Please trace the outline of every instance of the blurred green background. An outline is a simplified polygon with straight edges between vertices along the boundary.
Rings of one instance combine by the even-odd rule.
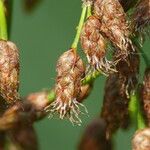
[[[16,43],[20,50],[21,75],[20,78],[21,82],[20,89],[20,94],[23,96],[27,95],[32,92],[39,91],[45,88],[49,88],[53,86],[55,82],[55,74],[56,76],[55,68],[56,62],[58,58],[65,50],[69,49],[74,37],[75,33],[75,29],[77,25],[80,16],[81,8],[81,0],[43,0],[32,13],[26,13],[23,8],[22,0],[14,0],[13,16],[12,21],[12,25],[11,40]],[[103,90],[105,81],[105,77],[101,76],[95,83],[94,89],[88,99],[84,102],[88,109],[89,113],[89,117],[86,116],[82,116],[83,123],[81,127],[74,126],[68,121],[61,121],[56,118],[50,119],[46,118],[43,120],[35,124],[38,136],[39,142],[40,150],[75,150],[83,130],[90,121],[100,113],[103,95]],[[119,131],[115,140],[115,150],[130,150],[130,141],[134,130],[133,128],[128,131]],[[150,54],[150,45],[147,40],[144,46],[147,55]],[[144,69],[144,64],[142,60],[142,72]]]

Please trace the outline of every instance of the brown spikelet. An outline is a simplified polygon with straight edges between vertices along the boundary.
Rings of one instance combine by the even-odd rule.
[[[79,94],[81,90],[81,80],[84,74],[85,70],[85,69],[84,65],[82,61],[75,51],[74,49],[71,49],[66,52],[62,54],[58,61],[57,66],[57,76],[56,83],[55,87],[56,99],[53,103],[50,104],[49,108],[46,109],[52,113],[58,113],[60,118],[63,119],[63,118],[67,118],[73,123],[80,125],[81,121],[79,117],[79,115],[81,112],[79,108],[79,106],[85,107],[80,103],[78,101]]]
[[[30,103],[28,104],[32,105],[33,108],[37,111],[42,111],[45,107],[49,105],[50,101],[48,99],[48,91],[42,91],[40,92],[32,93],[28,95],[25,99],[26,100],[25,103]]]
[[[142,105],[144,112],[148,125],[150,126],[150,68],[147,68],[145,72],[144,81],[143,83],[141,95],[142,103],[143,107]]]
[[[86,128],[83,135],[82,136],[81,140],[78,147],[78,150],[110,150],[112,149],[112,145],[110,140],[106,139],[106,124],[103,119],[98,118],[94,120],[86,127]]]
[[[123,76],[125,78],[126,90],[126,94],[129,95],[130,91],[134,89],[135,89],[136,85],[137,87],[138,80],[139,68],[140,62],[140,58],[137,50],[128,55],[128,57],[127,57],[125,62],[124,59],[122,59],[118,62],[120,63],[117,63],[116,67],[120,76]],[[119,59],[117,58],[118,56],[118,51],[116,51],[114,55],[114,59]]]
[[[7,103],[14,103],[15,101],[19,99],[18,91],[19,85],[19,59],[18,50],[15,44],[9,41],[0,40],[0,92],[1,96],[5,99]]]
[[[14,104],[13,106],[8,108],[4,114],[0,117],[0,129],[3,131],[5,131],[13,128],[21,121],[20,116],[20,111],[23,110],[21,106],[18,104]]]
[[[132,150],[150,150],[150,128],[144,128],[146,129],[141,129],[136,132],[132,140]]]
[[[106,35],[108,39],[112,41],[113,44],[119,48],[120,52],[120,54],[126,57],[129,53],[129,49],[127,48],[132,47],[133,50],[133,48],[131,40],[129,38],[130,33],[129,30],[128,24],[126,20],[126,15],[121,5],[118,0],[96,0],[94,6],[94,14],[99,17],[99,18],[101,21],[101,31]]]
[[[121,61],[117,64],[116,68],[117,66],[118,73],[113,74],[109,76],[106,82],[104,99],[102,111],[101,115],[107,123],[107,137],[110,138],[113,133],[120,127],[123,128],[127,128],[128,126],[129,120],[128,107],[129,97],[129,93],[136,88],[137,82],[138,82],[137,77],[139,69],[139,56],[135,54],[129,55],[128,56],[128,61]]]
[[[129,99],[128,99],[126,94],[125,79],[123,76],[119,76],[119,74],[114,74],[110,75],[106,82],[104,99],[102,111],[101,115],[104,120],[106,121],[107,125],[107,130],[106,135],[107,133],[107,138],[110,138],[115,131],[120,127],[126,128],[128,124],[128,103]]]
[[[35,130],[32,125],[27,125],[29,126],[19,126],[14,129],[9,131],[8,134],[13,144],[17,146],[17,150],[19,149],[22,150],[38,150],[38,145],[37,136]]]
[[[98,18],[94,16],[90,16],[85,23],[82,30],[81,35],[81,45],[87,57],[87,59],[90,65],[94,67],[96,70],[104,72],[106,74],[110,73],[115,72],[114,66],[115,66],[113,62],[107,60],[105,56],[106,54],[106,41],[100,32],[101,23],[100,22]]]
[[[139,32],[141,34],[149,33],[150,31],[149,26],[150,28],[150,0],[140,0],[136,6],[135,12],[133,14],[132,18],[133,22],[132,23],[134,27],[135,32]]]

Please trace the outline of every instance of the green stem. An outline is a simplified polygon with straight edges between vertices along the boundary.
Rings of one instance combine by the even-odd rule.
[[[48,95],[48,98],[49,102],[53,102],[55,99],[55,95],[56,97],[55,93],[56,92],[52,89]]]
[[[87,18],[92,15],[91,5],[90,4],[87,8]]]
[[[0,0],[0,39],[7,40],[8,39],[7,30],[7,26],[5,12],[5,7],[3,3],[3,0]]]
[[[141,112],[142,111],[138,111],[137,118],[137,128],[140,129],[144,129],[146,126],[145,121]]]
[[[91,84],[95,79],[99,77],[101,73],[99,71],[95,71],[90,74],[87,74],[83,80],[82,81],[82,85],[89,84]]]
[[[137,101],[137,97],[135,93],[135,91],[132,91],[130,95],[130,100],[128,108],[131,121],[135,124],[137,124],[137,119],[136,116],[137,118],[138,106]]]
[[[145,121],[142,114],[140,106],[139,97],[138,99],[138,94],[134,91],[132,91],[130,97],[129,107],[128,108],[131,120],[133,123],[137,124],[137,128],[140,129],[145,128],[146,126]]]
[[[87,6],[83,5],[82,10],[81,16],[80,19],[79,24],[77,28],[77,32],[72,45],[71,48],[76,49],[77,49],[78,44],[80,37],[81,32],[83,24],[84,24],[84,20],[86,15]]]
[[[138,107],[137,120],[137,127],[138,129],[142,129],[146,127],[146,123],[144,118],[143,115],[143,114],[141,110],[139,98],[139,95],[137,94]]]

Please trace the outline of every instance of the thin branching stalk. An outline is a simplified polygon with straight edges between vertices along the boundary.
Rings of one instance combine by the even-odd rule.
[[[5,13],[5,7],[3,1],[4,0],[0,0],[0,38],[4,40],[7,40],[8,39],[7,30],[7,23]]]

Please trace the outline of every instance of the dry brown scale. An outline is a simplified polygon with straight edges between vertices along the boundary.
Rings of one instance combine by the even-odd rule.
[[[130,53],[126,59],[126,61],[122,60],[120,60],[118,64],[116,66],[118,72],[120,76],[124,77],[125,79],[126,93],[128,97],[130,93],[130,92],[136,88],[138,82],[138,78],[140,63],[140,59],[137,49],[134,53],[133,51],[131,54]],[[115,51],[117,52],[114,54],[114,59],[118,59],[115,57],[118,57],[118,53],[116,53],[119,51]]]
[[[132,140],[132,150],[150,150],[150,128],[144,128],[146,129],[141,129],[137,130]]]
[[[148,124],[150,127],[150,68],[147,68],[145,72],[144,80],[142,88],[141,96],[143,108],[142,108],[144,111],[145,116]]]
[[[149,29],[150,25],[150,0],[140,0],[136,6],[135,11],[133,14],[132,19],[133,17],[133,27],[134,25],[135,32],[139,32],[141,34],[150,33]]]
[[[12,150],[38,150],[39,148],[38,149],[38,144],[37,135],[35,130],[33,126],[31,125],[27,125],[29,126],[20,126],[12,130],[9,130],[7,134],[12,142],[12,144],[9,149]]]
[[[5,99],[8,104],[13,103],[19,99],[18,91],[19,85],[19,59],[18,50],[15,44],[9,41],[0,40],[0,92],[1,96]]]
[[[102,111],[101,115],[105,120],[107,124],[107,137],[110,138],[113,133],[120,127],[123,128],[127,128],[128,126],[129,120],[128,107],[129,97],[129,93],[136,88],[138,81],[137,76],[138,78],[139,64],[139,56],[135,54],[132,54],[128,55],[128,61],[120,61],[117,65],[116,67],[118,71],[118,73],[113,74],[109,76],[106,82],[104,99]]]
[[[108,139],[111,138],[112,134],[120,127],[126,128],[128,124],[128,118],[129,120],[128,113],[128,104],[129,98],[128,100],[127,96],[125,92],[126,91],[125,82],[125,78],[121,77],[120,78],[118,74],[113,74],[109,76],[106,82],[104,99],[103,104],[101,115],[102,118],[106,121],[107,125],[107,129],[106,134]]]
[[[110,150],[112,149],[112,145],[110,140],[106,139],[106,124],[104,120],[99,118],[98,118],[94,120],[86,127],[86,128],[83,135],[82,136],[81,140],[78,147],[78,150]]]
[[[81,112],[79,106],[84,107],[84,105],[78,102],[79,95],[81,91],[81,80],[84,76],[85,72],[85,68],[83,63],[79,56],[77,54],[75,50],[76,49],[70,49],[62,54],[59,59],[57,65],[57,75],[55,89],[56,97],[55,101],[51,103],[49,107],[46,108],[48,112],[49,111],[52,114],[58,113],[60,118],[62,119],[64,118],[68,118],[74,125],[74,123],[80,125],[81,121],[79,117],[79,114],[83,113]]]
[[[80,38],[81,40],[81,45],[87,58],[89,64],[96,70],[101,71],[105,74],[107,74],[111,73],[116,72],[115,67],[115,63],[107,60],[106,58],[106,54],[107,42],[105,38],[103,36],[100,31],[101,25],[101,23],[98,18],[94,16],[90,16],[86,21],[84,24],[81,34]]]
[[[32,105],[32,106],[35,110],[40,112],[41,111],[47,106],[49,105],[50,101],[49,102],[48,97],[49,91],[42,91],[40,92],[32,93],[28,95],[25,99],[26,101],[24,103]]]
[[[132,42],[129,37],[130,35],[129,25],[126,19],[126,15],[121,5],[118,0],[96,0],[94,4],[94,15],[95,15],[100,18],[101,23],[101,27],[100,29],[107,37],[113,44],[115,46],[119,48],[118,50],[120,51],[120,55],[125,57],[126,58],[132,49],[133,52],[134,48]]]

